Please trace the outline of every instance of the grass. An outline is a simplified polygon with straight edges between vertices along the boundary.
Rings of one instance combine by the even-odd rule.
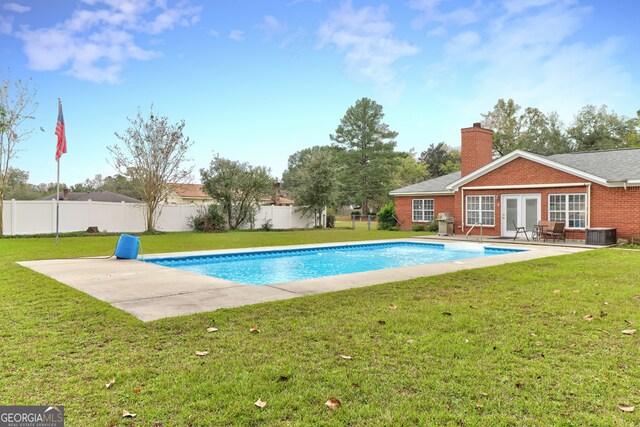
[[[640,424],[640,414],[619,411],[617,404],[640,405],[638,356],[640,348],[638,335],[621,335],[623,329],[635,328],[640,322],[639,252],[607,249],[338,292],[144,323],[102,302],[15,264],[16,260],[111,254],[116,237],[88,238],[64,238],[57,248],[53,239],[0,239],[0,305],[3,325],[0,332],[0,404],[33,405],[64,404],[67,426],[210,426],[214,425],[271,426],[351,426],[403,425],[526,426],[555,425],[629,426]],[[146,253],[175,251],[403,237],[413,233],[354,230],[313,230],[309,231],[206,234],[184,233],[141,237]],[[342,407],[332,412],[323,403],[332,396],[342,400]],[[138,414],[134,420],[121,418],[122,409]],[[263,410],[252,405],[259,397],[268,403]],[[117,382],[108,390],[105,385],[113,376]],[[258,325],[261,333],[249,333],[251,325]],[[210,351],[206,357],[196,357],[195,351]],[[206,333],[208,326],[218,326],[219,332]],[[590,313],[594,318],[590,322],[582,318]]]

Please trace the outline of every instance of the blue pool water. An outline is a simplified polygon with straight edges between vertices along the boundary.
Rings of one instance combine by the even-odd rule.
[[[443,244],[404,242],[389,242],[385,243],[328,246],[290,250],[278,250],[199,256],[193,256],[145,259],[147,262],[246,284],[263,285],[336,275],[448,261],[518,252],[523,250],[512,249],[480,247],[471,251],[469,246],[462,245],[453,250]]]

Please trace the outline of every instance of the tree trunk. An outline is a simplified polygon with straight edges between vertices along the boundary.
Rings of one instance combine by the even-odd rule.
[[[147,205],[148,206],[147,225],[147,231],[151,232],[152,230],[153,232],[153,220],[154,210],[151,206]]]

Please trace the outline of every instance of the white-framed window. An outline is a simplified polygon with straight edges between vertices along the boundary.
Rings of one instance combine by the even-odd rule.
[[[586,228],[586,193],[579,193],[577,194],[550,194],[548,212],[549,221],[564,222],[566,228]]]
[[[434,217],[434,199],[413,199],[412,204],[412,222],[428,222],[433,221]]]
[[[466,225],[471,226],[480,222],[484,225],[491,226],[495,226],[495,197],[491,195],[489,196],[466,196]]]

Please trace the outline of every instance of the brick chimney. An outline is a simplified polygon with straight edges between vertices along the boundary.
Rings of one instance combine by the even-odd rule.
[[[492,161],[492,141],[493,131],[489,129],[485,129],[481,127],[481,123],[475,122],[472,127],[461,129],[461,176],[463,177],[486,165]]]

